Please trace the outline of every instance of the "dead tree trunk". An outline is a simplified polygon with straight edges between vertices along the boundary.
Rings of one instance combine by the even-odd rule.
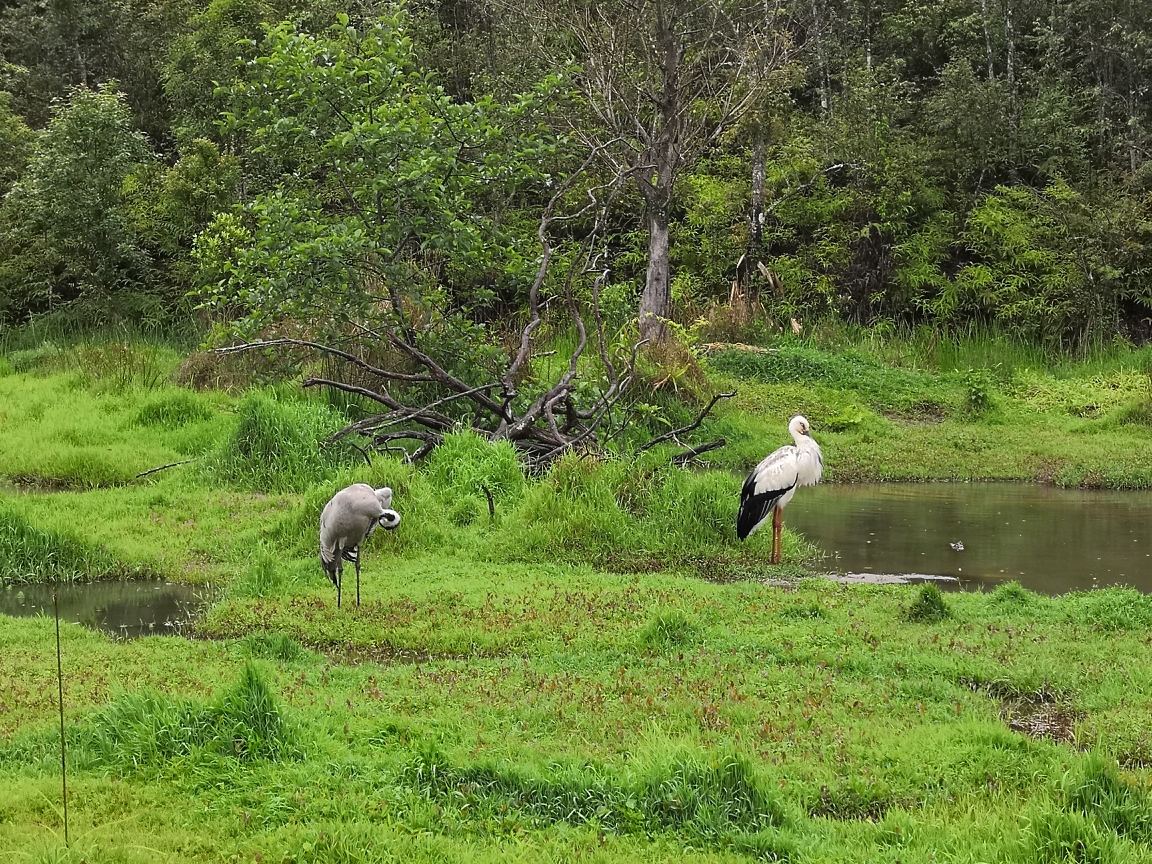
[[[681,85],[680,76],[683,48],[678,28],[676,3],[667,3],[656,6],[656,37],[661,74],[657,120],[659,125],[650,152],[641,154],[642,166],[633,173],[646,205],[645,215],[649,236],[646,278],[639,309],[639,329],[641,338],[656,344],[664,342],[668,335],[667,321],[672,317],[669,209],[672,199],[674,181],[679,168],[682,124],[680,98]],[[650,162],[651,172],[645,165]]]

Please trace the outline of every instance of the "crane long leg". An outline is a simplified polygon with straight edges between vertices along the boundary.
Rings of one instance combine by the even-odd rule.
[[[356,580],[356,605],[360,606],[360,551],[358,547],[354,563],[355,564]]]
[[[782,508],[775,507],[773,517],[773,533],[772,556],[771,563],[775,564],[779,564],[781,560],[782,533]]]
[[[338,565],[336,578],[337,596],[337,607],[341,608],[342,578],[342,563]]]

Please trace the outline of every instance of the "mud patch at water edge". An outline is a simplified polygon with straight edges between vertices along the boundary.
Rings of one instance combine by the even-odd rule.
[[[946,588],[959,588],[960,582],[956,577],[940,575],[915,573],[901,574],[867,573],[823,573],[814,575],[818,578],[848,584],[890,585],[926,584],[931,583],[940,585]],[[763,583],[772,587],[786,588],[794,588],[798,586],[798,580],[769,579]]]
[[[149,635],[182,634],[187,632],[192,621],[220,592],[211,585],[197,585],[149,580],[129,580],[108,582],[11,585],[0,588],[0,614],[17,617],[54,616],[54,592],[57,597],[61,619],[105,632],[115,637],[128,639]]]

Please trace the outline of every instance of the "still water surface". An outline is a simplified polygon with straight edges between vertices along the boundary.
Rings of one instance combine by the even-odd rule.
[[[59,586],[59,608],[61,619],[74,622],[124,638],[132,638],[146,635],[179,633],[212,598],[214,591],[211,587],[142,580],[136,581],[87,583],[64,583]],[[0,586],[0,614],[21,617],[53,614],[53,586],[48,584]]]
[[[824,485],[799,491],[785,511],[785,522],[827,552],[826,567],[842,572],[951,575],[969,587],[994,585],[1013,579],[1032,590],[1048,594],[1124,584],[1152,593],[1152,492],[1072,490],[1023,484],[965,483],[915,484]],[[952,543],[963,543],[963,551],[952,549]]]

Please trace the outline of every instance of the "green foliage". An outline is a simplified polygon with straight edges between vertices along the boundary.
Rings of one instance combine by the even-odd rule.
[[[123,198],[124,179],[141,164],[152,158],[144,137],[132,128],[129,106],[111,85],[97,90],[77,89],[55,107],[52,121],[37,141],[29,165],[4,202],[3,220],[11,227],[4,241],[7,253],[0,274],[0,314],[9,320],[67,304],[81,303],[90,324],[99,323],[125,303],[142,309],[139,296],[132,293],[146,287],[148,259],[135,236]]]
[[[197,138],[181,146],[179,158],[174,165],[166,166],[158,162],[147,163],[126,178],[124,194],[136,235],[152,256],[156,279],[172,302],[179,302],[196,287],[196,265],[190,258],[193,240],[219,213],[229,210],[236,200],[240,177],[240,162],[235,156],[222,153],[215,143]]]
[[[0,197],[6,195],[23,171],[32,151],[35,139],[34,135],[20,116],[12,111],[10,94],[0,91]]]
[[[1152,214],[1146,211],[1146,203],[1120,198],[1096,202],[1062,181],[1053,182],[1042,192],[1006,186],[987,196],[970,214],[963,239],[980,258],[980,263],[969,265],[958,274],[958,304],[967,304],[1030,337],[1072,347],[1104,338],[1115,325],[1121,303],[1130,300],[1148,306],[1142,279],[1136,275],[1147,270],[1147,250],[1152,248]]]
[[[248,141],[267,175],[283,178],[245,203],[238,213],[223,214],[197,242],[196,253],[207,283],[203,299],[209,308],[231,311],[247,333],[289,317],[326,329],[347,318],[361,318],[379,307],[377,287],[385,285],[393,298],[408,297],[410,313],[393,304],[393,316],[443,319],[453,305],[435,287],[428,263],[439,262],[466,283],[470,273],[488,274],[475,290],[492,299],[491,283],[521,285],[536,266],[519,242],[483,216],[480,199],[542,180],[550,143],[533,117],[556,82],[550,78],[537,93],[515,97],[505,106],[488,96],[456,103],[413,63],[413,46],[401,11],[359,28],[344,15],[323,35],[309,35],[286,23],[269,28],[260,56],[246,66],[246,76],[232,87],[227,129]],[[483,341],[480,331],[461,319],[437,354]],[[289,115],[282,110],[287,101],[295,107]]]
[[[962,379],[965,390],[965,406],[968,412],[978,416],[986,413],[993,407],[993,384],[991,376],[986,369],[969,369],[963,374]]]
[[[953,616],[938,587],[931,583],[925,583],[919,590],[915,599],[902,614],[903,620],[913,623],[937,623]]]

